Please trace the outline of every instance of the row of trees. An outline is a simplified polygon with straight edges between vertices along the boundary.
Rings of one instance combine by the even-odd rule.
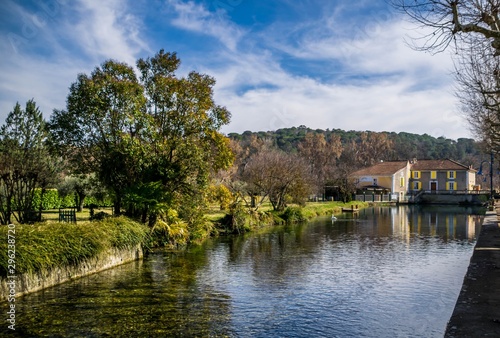
[[[442,137],[436,138],[430,136],[405,133],[370,132],[334,130],[313,130],[303,126],[274,131],[234,133],[228,134],[235,157],[234,167],[220,173],[217,177],[219,185],[230,190],[224,194],[218,194],[219,202],[225,199],[224,205],[230,205],[233,197],[233,203],[239,199],[250,207],[258,208],[267,197],[276,210],[283,210],[288,202],[302,203],[311,195],[321,196],[327,194],[343,201],[349,201],[356,187],[348,176],[355,170],[372,165],[380,161],[422,159],[434,159],[449,158],[477,168],[482,160],[482,144],[470,139],[449,140]]]
[[[3,224],[10,222],[13,214],[18,222],[30,222],[34,207],[32,198],[35,187],[43,190],[56,185],[61,195],[75,194],[77,207],[81,210],[85,197],[90,195],[103,197],[110,193],[117,214],[123,210],[128,214],[153,224],[158,217],[173,209],[181,211],[181,216],[193,222],[200,217],[207,203],[217,202],[225,209],[230,209],[242,203],[256,209],[265,201],[269,200],[275,210],[283,210],[289,202],[302,203],[312,194],[323,195],[327,188],[334,188],[338,199],[349,200],[354,188],[349,179],[350,172],[381,160],[410,159],[412,153],[401,158],[397,157],[396,147],[414,149],[417,140],[426,140],[431,137],[400,133],[394,138],[395,133],[353,132],[312,130],[302,126],[273,132],[232,134],[227,139],[216,131],[219,126],[202,120],[210,116],[195,108],[180,101],[176,92],[168,106],[146,101],[146,107],[124,111],[119,105],[127,107],[117,93],[119,89],[131,88],[140,89],[143,82],[122,83],[116,77],[106,78],[103,68],[109,73],[116,67],[130,72],[129,67],[109,61],[90,76],[83,75],[71,86],[67,110],[54,112],[48,124],[43,121],[42,114],[31,99],[24,110],[18,104],[9,115],[1,135],[2,156],[0,205]],[[457,142],[446,140],[447,144],[463,148],[472,165],[478,149],[472,140],[462,139]],[[175,61],[175,55],[158,54],[157,58],[143,61],[151,64],[165,58]],[[187,103],[199,102],[204,96],[200,97]],[[124,91],[123,98],[130,99],[130,95]],[[164,81],[166,77],[158,77],[156,81]],[[452,151],[443,157],[453,157]],[[431,138],[431,142],[442,141]],[[224,114],[229,114],[219,107]]]
[[[272,140],[276,145],[280,149],[287,152],[295,152],[299,143],[305,138],[306,134],[323,134],[324,138],[339,137],[341,143],[344,147],[353,143],[362,143],[363,138],[379,134],[391,143],[390,154],[383,154],[388,159],[432,159],[451,158],[457,161],[465,163],[470,162],[471,158],[480,155],[481,151],[481,147],[474,139],[466,138],[459,138],[458,140],[448,139],[444,137],[434,137],[427,134],[422,135],[404,132],[397,133],[393,132],[353,131],[354,130],[346,131],[339,129],[311,129],[304,126],[279,129],[275,131],[264,131],[256,132],[246,131],[241,134],[231,132],[228,136],[232,139],[239,141],[244,141],[253,136]]]
[[[380,160],[388,160],[393,146],[385,133],[361,133],[360,138],[344,145],[339,135],[331,134],[327,137],[322,133],[310,131],[304,134],[292,149],[284,150],[279,148],[275,138],[267,137],[261,137],[255,133],[247,134],[243,136],[235,134],[231,135],[231,147],[235,156],[234,165],[229,169],[218,173],[216,183],[229,190],[230,194],[218,194],[219,197],[233,198],[232,202],[224,204],[235,204],[242,202],[251,208],[257,208],[268,198],[274,209],[280,211],[290,202],[302,204],[312,195],[324,195],[326,187],[335,188],[338,198],[346,201],[350,200],[354,187],[349,178],[349,174],[358,168],[371,165]]]
[[[32,196],[35,188],[45,188],[63,181],[63,176],[72,176],[64,182],[78,192],[80,206],[86,194],[101,187],[112,196],[115,214],[125,213],[153,225],[158,218],[172,209],[192,225],[200,221],[206,204],[206,192],[212,174],[231,165],[233,158],[228,139],[219,132],[220,127],[229,122],[230,114],[226,108],[215,104],[213,97],[214,78],[195,72],[180,78],[176,75],[180,62],[176,55],[161,51],[151,58],[138,60],[136,65],[140,74],[138,78],[132,66],[112,60],[106,61],[89,75],[80,74],[70,88],[66,109],[54,111],[47,124],[32,99],[23,111],[18,103],[10,114],[1,130],[0,205],[1,223],[10,223],[13,214],[18,222],[25,223],[33,209]]]

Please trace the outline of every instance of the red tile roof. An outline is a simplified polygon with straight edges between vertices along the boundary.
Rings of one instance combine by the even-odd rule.
[[[383,176],[389,176],[406,167],[408,161],[390,161],[386,162],[381,162],[369,167],[361,169],[351,174],[353,176],[376,176],[374,175]]]
[[[452,160],[448,159],[444,159],[442,160],[417,160],[411,167],[411,171],[442,170],[474,170],[464,165]]]

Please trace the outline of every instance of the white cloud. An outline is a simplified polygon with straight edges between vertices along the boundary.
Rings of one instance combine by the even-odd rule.
[[[4,60],[2,64],[3,71],[0,76],[0,91],[3,96],[0,101],[0,110],[2,123],[7,115],[13,108],[15,103],[18,102],[22,105],[30,99],[34,99],[47,119],[54,109],[65,109],[65,100],[68,93],[70,84],[76,80],[76,76],[82,70],[77,66],[68,61],[60,60],[43,61],[45,60],[35,60],[30,55],[17,55],[17,57],[9,60]]]
[[[244,34],[243,30],[226,19],[226,18],[222,9],[220,9],[215,13],[208,11],[204,6],[194,3],[193,1],[185,2],[178,0],[169,0],[168,2],[177,14],[177,17],[170,22],[175,26],[192,32],[213,37],[220,41],[225,47],[232,51],[236,50],[238,42]]]
[[[215,74],[218,83],[217,100],[228,107],[233,114],[232,123],[224,128],[224,132],[242,132],[246,130],[271,130],[279,128],[303,125],[313,128],[339,128],[347,130],[401,131],[455,138],[470,136],[461,118],[455,110],[456,102],[453,92],[452,61],[450,56],[445,53],[432,56],[409,48],[403,40],[406,29],[402,21],[395,20],[388,22],[379,22],[379,28],[367,34],[359,34],[358,39],[322,36],[314,40],[309,33],[301,40],[286,44],[281,41],[275,43],[271,38],[267,41],[269,49],[276,48],[298,59],[336,62],[339,66],[337,75],[328,80],[321,82],[310,77],[290,74],[279,65],[274,54],[257,51],[253,54],[245,52],[227,57],[229,66],[219,69],[207,69],[208,73]],[[242,93],[241,89],[249,85],[257,86]]]
[[[93,56],[94,60],[100,63],[106,59],[112,58],[129,64],[134,65],[138,54],[144,50],[148,50],[148,46],[145,44],[140,36],[142,25],[139,20],[132,15],[124,2],[117,0],[102,1],[90,0],[80,0],[77,4],[78,14],[81,19],[78,23],[68,23],[69,31],[72,37],[85,52],[87,54]]]
[[[9,5],[10,14],[20,18],[20,24],[13,27],[12,31],[21,41],[17,48],[4,49],[4,54],[0,66],[0,121],[4,120],[17,101],[23,104],[33,97],[47,118],[54,109],[64,109],[69,87],[76,80],[79,73],[89,73],[105,60],[111,58],[134,65],[139,52],[149,49],[141,39],[140,33],[143,28],[138,19],[131,14],[122,1],[104,1],[81,0],[78,2],[70,2],[57,1],[41,3],[37,8],[25,8],[19,5]],[[3,40],[4,46],[9,46],[9,41]],[[25,32],[32,32],[28,36]]]
[[[294,79],[296,85],[273,91],[259,90],[249,91],[240,97],[232,96],[222,97],[221,101],[226,102],[228,107],[233,114],[233,122],[224,128],[225,132],[252,130],[274,130],[279,128],[303,125],[313,128],[338,128],[346,130],[403,131],[421,134],[426,133],[436,137],[445,136],[455,138],[464,137],[460,119],[452,112],[453,97],[445,94],[440,90],[428,90],[410,94],[403,93],[401,89],[409,85],[404,83],[379,83],[368,86],[342,86],[321,84],[305,79]]]
[[[129,7],[117,0],[103,2],[80,0],[75,4],[62,4],[57,18],[40,26],[37,37],[17,53],[7,53],[1,62],[0,83],[0,111],[4,119],[17,100],[22,103],[33,97],[47,115],[55,108],[64,108],[69,86],[80,72],[88,73],[106,59],[113,58],[133,65],[140,54],[150,51],[147,41],[175,51],[158,36],[150,37],[148,29],[165,30],[171,43],[177,29],[200,36],[208,36],[220,41],[224,48],[207,38],[202,53],[193,45],[186,55],[179,54],[186,69],[195,69],[215,77],[217,81],[215,93],[217,103],[227,106],[233,114],[231,125],[224,127],[224,132],[252,130],[274,130],[279,128],[304,125],[314,128],[339,128],[347,130],[403,131],[455,138],[469,135],[455,110],[456,104],[453,94],[452,62],[450,56],[445,53],[433,56],[412,50],[402,42],[408,29],[398,17],[382,14],[370,25],[352,26],[355,20],[345,18],[340,7],[323,8],[320,18],[289,22],[282,21],[245,30],[232,22],[225,12],[211,12],[205,7],[192,1],[167,0],[168,13],[164,15],[165,26],[151,28],[139,18],[133,3]],[[52,55],[36,55],[35,47],[46,44],[45,52]],[[13,6],[20,16],[22,6]]]

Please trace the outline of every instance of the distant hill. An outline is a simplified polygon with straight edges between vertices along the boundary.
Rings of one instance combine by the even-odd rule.
[[[324,134],[325,138],[329,138],[331,134],[335,134],[339,136],[343,145],[347,145],[353,142],[360,142],[362,133],[375,134],[385,134],[392,143],[393,151],[385,160],[432,159],[438,159],[449,158],[460,162],[467,165],[471,164],[482,154],[479,145],[475,140],[467,138],[461,138],[454,140],[441,137],[436,138],[427,134],[421,135],[403,132],[398,133],[392,132],[352,131],[346,131],[339,129],[311,129],[304,126],[279,129],[275,131],[262,131],[256,132],[246,131],[241,134],[235,133],[228,134],[228,137],[237,141],[244,141],[249,139],[253,135],[259,138],[271,140],[277,147],[285,151],[290,152],[296,151],[298,143],[305,138],[306,133],[315,133]]]

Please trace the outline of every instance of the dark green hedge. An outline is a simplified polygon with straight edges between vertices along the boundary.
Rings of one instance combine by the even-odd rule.
[[[41,189],[36,189],[34,194],[33,205],[36,210],[40,210],[40,203],[43,210],[56,209],[60,208],[75,207],[75,199],[73,194],[68,195],[64,197],[60,196],[57,189],[47,189],[44,193],[42,199],[41,193]]]
[[[75,207],[76,203],[75,194],[70,194],[66,196],[60,196],[57,189],[47,189],[44,193],[42,199],[41,193],[41,189],[36,189],[34,193],[33,205],[35,210],[39,210],[41,203],[42,210],[46,210],[62,208]],[[101,200],[93,196],[86,196],[84,202],[84,207],[88,207],[89,205],[108,206],[112,206],[112,201],[108,198]]]

